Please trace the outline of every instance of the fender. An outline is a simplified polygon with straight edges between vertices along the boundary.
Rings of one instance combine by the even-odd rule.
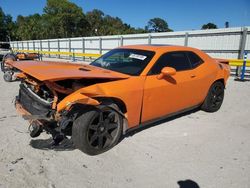
[[[224,81],[224,85],[226,85],[226,83],[230,75],[230,68],[231,70],[228,60],[222,59],[215,59],[217,64],[218,64],[219,69],[220,69],[217,74],[216,79],[217,80],[223,79]]]
[[[60,102],[57,105],[57,112],[61,112],[61,111],[66,109],[67,110],[74,104],[78,103],[81,104],[91,105],[96,106],[100,104],[98,101],[85,95],[81,93],[77,93],[79,92],[75,93],[74,93],[66,97]]]

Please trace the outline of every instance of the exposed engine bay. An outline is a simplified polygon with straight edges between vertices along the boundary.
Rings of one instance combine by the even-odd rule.
[[[41,82],[32,78],[26,76],[23,80],[20,85],[20,89],[21,93],[19,95],[23,92],[29,95],[33,96],[38,100],[36,101],[42,104],[46,104],[46,105],[51,107],[51,109],[55,110],[58,103],[67,96],[76,91],[82,88],[99,83],[107,82],[113,80],[107,79],[93,79],[67,80],[51,82],[52,81],[45,81]],[[22,73],[19,77],[23,77]]]

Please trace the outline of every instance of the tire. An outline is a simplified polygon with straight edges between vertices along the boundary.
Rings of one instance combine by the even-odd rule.
[[[35,138],[39,136],[43,131],[42,127],[41,126],[41,125],[35,123],[31,123],[33,124],[30,124],[29,130],[30,132],[30,136],[33,138]]]
[[[72,133],[72,139],[75,146],[77,148],[89,155],[97,155],[102,153],[110,149],[117,144],[121,136],[122,132],[123,117],[116,111],[119,110],[118,106],[114,104],[111,104],[106,106],[100,106],[97,108],[91,108],[86,112],[82,114],[73,122]]]
[[[223,102],[224,96],[224,90],[225,88],[223,83],[219,81],[213,83],[209,90],[209,91],[204,102],[201,107],[202,110],[208,112],[215,112],[219,110]]]
[[[12,80],[12,76],[13,74],[9,71],[8,71],[4,73],[3,77],[6,82],[11,82]]]

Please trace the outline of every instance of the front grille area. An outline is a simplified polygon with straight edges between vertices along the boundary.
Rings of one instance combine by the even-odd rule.
[[[20,88],[18,97],[17,98],[18,102],[22,105],[23,108],[33,115],[37,115],[46,116],[50,113],[51,109],[51,104],[49,103],[44,102],[43,100],[39,99],[40,97],[38,96],[33,92],[24,84],[20,84]]]

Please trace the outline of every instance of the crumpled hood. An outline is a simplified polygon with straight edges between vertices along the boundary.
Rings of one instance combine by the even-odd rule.
[[[112,71],[89,65],[85,64],[77,64],[60,62],[38,61],[16,61],[10,63],[11,65],[12,66],[29,75],[41,81],[45,81],[47,80],[54,81],[68,79],[94,78],[101,79],[105,78],[108,79],[123,79],[131,77],[128,75]]]

